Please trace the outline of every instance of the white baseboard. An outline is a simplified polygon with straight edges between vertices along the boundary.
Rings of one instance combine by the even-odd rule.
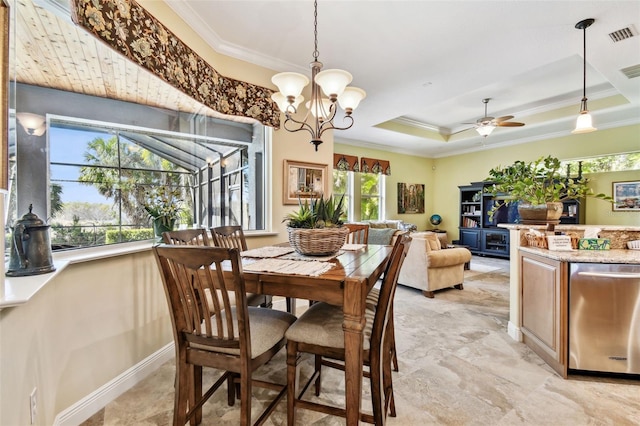
[[[508,335],[513,339],[519,342],[523,342],[523,335],[519,327],[515,326],[510,320],[508,323]]]
[[[69,407],[57,414],[53,423],[54,426],[74,426],[82,423],[126,391],[155,371],[163,364],[174,356],[174,343],[172,342],[162,348],[88,395]]]

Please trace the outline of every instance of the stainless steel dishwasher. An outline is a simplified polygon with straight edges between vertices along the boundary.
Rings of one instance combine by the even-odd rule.
[[[635,374],[640,374],[640,265],[591,263],[572,263],[570,270],[569,293],[569,368],[579,370]]]

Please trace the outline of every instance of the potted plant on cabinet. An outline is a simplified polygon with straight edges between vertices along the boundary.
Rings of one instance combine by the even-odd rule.
[[[283,221],[287,223],[287,228],[290,245],[299,253],[305,255],[328,255],[336,253],[344,244],[347,235],[349,231],[340,219],[344,212],[343,206],[344,194],[337,202],[330,196],[326,199],[321,196],[317,199],[311,198],[303,202],[299,198],[299,209],[288,214]]]
[[[601,193],[595,194],[588,184],[590,180],[580,176],[576,178],[560,175],[561,165],[560,160],[551,156],[546,156],[529,163],[519,160],[506,167],[499,166],[490,170],[487,180],[492,183],[484,190],[498,199],[488,214],[491,219],[499,208],[512,202],[518,202],[518,212],[523,224],[558,224],[563,211],[563,201],[570,200],[578,200],[588,197],[611,201],[611,197]]]
[[[179,198],[181,194],[179,189],[166,186],[157,186],[146,192],[143,207],[148,214],[153,226],[154,232],[157,237],[161,237],[163,232],[172,231],[180,215],[182,199]]]

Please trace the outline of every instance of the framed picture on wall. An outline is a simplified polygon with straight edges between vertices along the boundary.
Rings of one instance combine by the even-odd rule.
[[[631,211],[640,212],[640,181],[625,181],[621,182],[613,182],[613,190],[612,192],[614,201],[612,205],[613,211]]]
[[[328,165],[324,164],[310,163],[288,160],[284,160],[284,179],[283,204],[298,204],[300,200],[315,198],[329,195],[328,180]]]
[[[425,184],[416,184],[398,183],[398,193],[397,197],[398,213],[401,214],[419,214],[425,212]]]

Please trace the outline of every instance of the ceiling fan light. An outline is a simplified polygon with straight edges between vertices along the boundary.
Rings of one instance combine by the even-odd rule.
[[[302,91],[307,84],[309,84],[309,79],[302,74],[293,72],[285,72],[274,75],[272,81],[278,88],[281,93],[286,97],[292,96],[294,99],[301,95]]]
[[[349,113],[356,109],[361,101],[366,97],[366,92],[360,88],[354,87],[347,87],[343,92],[338,98],[338,102],[341,108]]]
[[[338,69],[330,69],[319,72],[315,77],[315,81],[322,89],[325,95],[330,97],[334,96],[338,97],[342,94],[346,87],[352,80],[352,75],[346,71]]]
[[[576,122],[576,128],[570,133],[575,134],[579,134],[592,132],[597,130],[597,128],[593,127],[592,118],[589,111],[585,110],[580,112]]]
[[[481,136],[486,137],[490,135],[495,128],[497,126],[489,125],[484,125],[476,128],[476,130]]]

